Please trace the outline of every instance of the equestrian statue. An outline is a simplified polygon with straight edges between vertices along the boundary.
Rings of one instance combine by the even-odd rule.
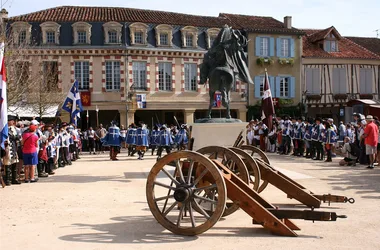
[[[211,118],[211,113],[214,102],[214,96],[216,91],[220,91],[222,96],[222,105],[226,108],[227,112],[226,118],[231,119],[230,110],[230,91],[236,79],[249,84],[254,84],[250,76],[249,72],[247,59],[244,53],[244,47],[246,47],[248,43],[247,38],[241,34],[240,30],[234,30],[226,24],[219,33],[208,52],[204,55],[204,59],[200,69],[200,80],[199,84],[206,84],[207,80],[209,84],[209,94],[210,100],[208,114],[208,118]]]

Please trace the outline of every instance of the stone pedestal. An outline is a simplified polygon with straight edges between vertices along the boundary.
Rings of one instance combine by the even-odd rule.
[[[194,143],[193,150],[195,151],[203,147],[208,146],[228,146],[226,147],[232,146],[235,142],[240,132],[244,129],[243,136],[243,140],[245,140],[246,128],[248,123],[244,122],[238,123],[197,123],[191,124],[192,128],[192,136],[194,139]]]

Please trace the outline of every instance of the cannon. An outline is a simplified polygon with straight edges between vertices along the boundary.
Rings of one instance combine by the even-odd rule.
[[[227,216],[242,208],[252,219],[254,224],[259,224],[275,234],[285,236],[297,236],[295,231],[301,229],[290,219],[301,219],[315,221],[335,221],[339,218],[347,218],[343,215],[338,215],[334,212],[316,211],[321,202],[330,201],[346,202],[351,200],[342,196],[321,196],[315,195],[290,178],[276,170],[271,166],[268,158],[265,153],[250,146],[244,146],[239,142],[235,142],[234,147],[229,148],[216,146],[201,148],[197,152],[185,150],[171,153],[158,160],[149,173],[146,186],[146,196],[149,207],[156,220],[166,229],[176,234],[185,235],[195,235],[203,233],[214,226],[222,216]],[[282,209],[275,206],[260,195],[269,183],[287,193],[288,197],[296,199],[311,208],[302,210],[296,209]]]

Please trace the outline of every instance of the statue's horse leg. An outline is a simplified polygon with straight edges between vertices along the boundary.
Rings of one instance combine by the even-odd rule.
[[[209,82],[210,87],[209,92],[210,101],[209,102],[209,107],[207,116],[210,120],[211,118],[211,114],[214,101],[214,95],[216,91],[216,90],[213,89],[211,85],[211,82]]]
[[[230,76],[222,75],[224,76],[221,76],[221,85],[222,100],[222,104],[226,109],[226,118],[229,119],[231,118],[230,111]]]

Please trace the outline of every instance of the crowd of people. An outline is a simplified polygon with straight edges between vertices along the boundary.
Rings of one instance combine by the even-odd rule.
[[[273,127],[270,129],[262,122],[255,120],[250,121],[247,127],[247,144],[259,147],[263,151],[295,156],[309,158],[315,160],[324,160],[327,162],[332,162],[332,158],[338,154],[344,157],[339,163],[341,165],[349,165],[356,166],[357,163],[368,166],[367,168],[373,169],[376,164],[380,163],[380,145],[379,130],[380,122],[378,118],[370,115],[365,116],[358,113],[353,114],[354,120],[350,123],[345,124],[341,120],[337,127],[332,118],[324,119],[318,117],[314,119],[305,119],[304,117],[294,118],[287,116],[273,119]]]

